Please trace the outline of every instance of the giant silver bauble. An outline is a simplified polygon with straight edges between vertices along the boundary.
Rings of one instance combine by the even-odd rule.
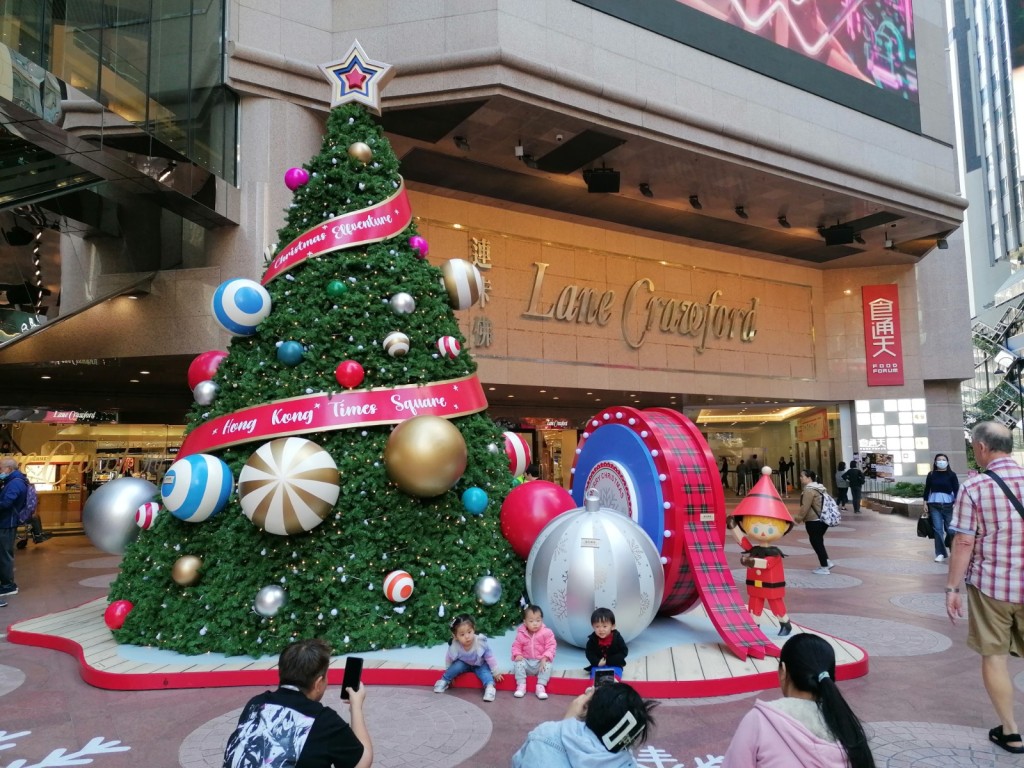
[[[135,512],[144,503],[152,501],[158,490],[154,484],[140,478],[121,478],[106,483],[90,495],[85,504],[82,514],[82,522],[86,534],[94,546],[111,554],[122,554],[126,546],[138,536],[140,530],[135,521]]]
[[[641,634],[653,621],[661,604],[664,591],[664,572],[659,552],[647,534],[627,516],[617,511],[601,507],[595,491],[588,491],[584,507],[562,513],[545,526],[534,543],[527,560],[526,583],[531,602],[542,608],[545,622],[561,640],[583,648],[592,630],[590,619],[592,612],[599,607],[612,608],[616,621],[616,628],[627,642]]]
[[[198,383],[193,391],[194,399],[197,404],[204,406],[212,404],[215,400],[219,391],[219,386],[211,380],[205,380]]]
[[[494,605],[500,600],[502,592],[502,587],[498,579],[492,576],[484,576],[477,580],[475,587],[475,592],[479,600],[485,605]]]
[[[411,294],[404,292],[399,292],[392,296],[390,300],[391,309],[397,315],[408,314],[414,312],[416,308],[416,302]]]
[[[287,602],[287,594],[283,588],[277,585],[268,585],[259,590],[255,598],[253,605],[254,610],[259,614],[266,617],[273,617]]]

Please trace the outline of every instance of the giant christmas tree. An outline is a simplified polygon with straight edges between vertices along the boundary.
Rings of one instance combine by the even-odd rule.
[[[127,548],[109,600],[130,600],[134,607],[116,636],[119,642],[156,646],[187,653],[274,654],[293,637],[323,636],[341,653],[439,642],[448,639],[447,621],[460,611],[476,615],[481,631],[500,634],[517,620],[524,567],[501,534],[497,512],[512,483],[502,432],[489,419],[471,355],[457,351],[461,336],[453,310],[471,299],[480,279],[472,265],[455,259],[442,271],[424,259],[428,248],[412,221],[393,149],[362,103],[373,108],[388,68],[368,59],[356,43],[345,59],[325,67],[336,92],[320,153],[288,176],[295,193],[263,283],[273,308],[249,336],[235,336],[224,359],[191,412],[182,454],[222,458],[238,486],[224,507],[199,523],[202,513],[188,518],[188,502],[173,515],[164,513]],[[384,594],[384,579],[395,570],[407,571],[415,587],[403,603]],[[262,608],[257,596],[268,586],[287,602]],[[168,508],[182,506],[175,489],[169,477],[161,490]],[[499,599],[492,579],[485,591],[477,586],[488,575],[502,585]],[[189,481],[191,497],[203,483],[197,471]],[[219,299],[230,306],[230,291]]]

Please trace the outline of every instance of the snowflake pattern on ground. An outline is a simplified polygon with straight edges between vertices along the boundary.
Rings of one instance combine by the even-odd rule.
[[[5,695],[15,690],[24,684],[26,678],[24,672],[17,668],[0,664],[0,696]]]
[[[899,608],[921,615],[947,618],[945,594],[940,592],[932,593],[910,593],[895,595],[890,598],[890,603]],[[966,620],[968,607],[967,600],[962,601],[964,616]]]
[[[792,618],[800,625],[841,638],[866,650],[870,656],[889,657],[915,656],[942,652],[951,647],[952,641],[949,637],[930,630],[905,623],[890,620],[834,614],[811,614],[793,613]]]
[[[871,571],[878,574],[895,575],[942,575],[948,573],[948,567],[946,563],[934,563],[931,557],[926,560],[904,559],[893,557],[862,557],[860,558],[844,558],[842,562],[843,567],[858,570]]]
[[[987,729],[956,725],[933,723],[893,721],[864,723],[877,768],[940,768],[945,766],[965,768],[973,766],[996,768],[1000,766],[1019,766],[1020,762],[1017,756],[1005,752],[988,741]]]

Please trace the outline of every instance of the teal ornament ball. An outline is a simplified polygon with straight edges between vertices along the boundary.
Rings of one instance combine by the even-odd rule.
[[[337,299],[343,297],[349,288],[345,282],[338,280],[333,280],[328,283],[326,290],[329,297]]]
[[[284,341],[277,349],[277,356],[280,362],[291,367],[298,365],[302,361],[304,354],[304,347],[299,342],[293,341]]]
[[[462,502],[465,509],[472,514],[478,516],[483,514],[487,507],[489,500],[487,494],[483,489],[474,486],[467,489],[462,495]]]

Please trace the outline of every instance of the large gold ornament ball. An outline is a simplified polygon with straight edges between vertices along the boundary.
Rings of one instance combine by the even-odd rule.
[[[429,498],[441,495],[453,487],[464,474],[467,464],[467,447],[461,432],[447,420],[436,416],[416,416],[403,422],[396,427],[390,436],[384,452],[384,459],[389,477],[404,493],[421,498]]]
[[[203,562],[201,558],[191,555],[186,555],[177,559],[172,568],[172,579],[178,584],[182,586],[191,586],[198,582],[200,577],[200,572]]]
[[[365,165],[369,163],[373,156],[373,151],[366,143],[360,142],[355,142],[348,147],[347,152],[350,157]]]
[[[459,310],[469,309],[480,299],[484,292],[484,283],[482,275],[476,265],[464,259],[450,259],[442,265],[442,284],[449,297],[450,303],[454,309]]]

